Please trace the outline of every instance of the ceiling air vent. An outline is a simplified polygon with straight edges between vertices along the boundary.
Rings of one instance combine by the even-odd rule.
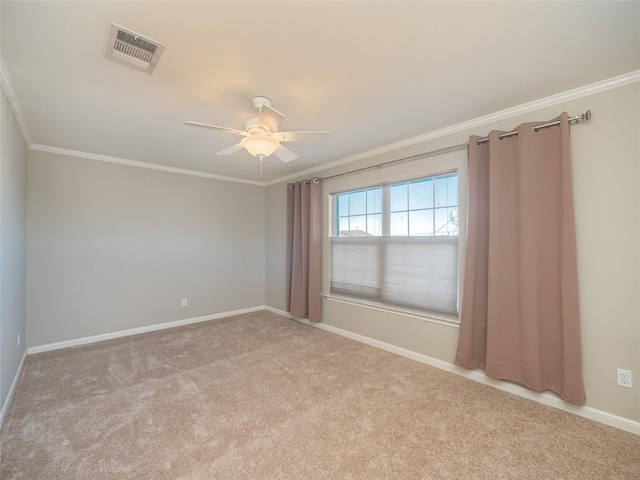
[[[115,24],[112,23],[106,51],[106,58],[111,59],[148,73],[152,72],[164,48],[162,44],[144,36]]]

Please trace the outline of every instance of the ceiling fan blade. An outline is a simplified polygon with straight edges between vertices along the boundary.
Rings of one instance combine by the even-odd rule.
[[[185,121],[184,124],[188,126],[192,126],[204,128],[215,129],[220,130],[239,135],[243,136],[247,136],[248,134],[247,132],[229,128],[225,127],[218,126],[191,121]]]
[[[262,105],[260,109],[260,113],[258,119],[258,125],[263,125],[267,127],[270,132],[276,132],[279,124],[285,117],[284,115],[271,107],[267,105]]]
[[[330,136],[330,131],[293,131],[291,132],[278,132],[273,136],[280,141],[291,142],[324,142],[329,140]]]
[[[230,155],[235,153],[241,150],[244,147],[239,143],[234,145],[216,153],[216,155]]]
[[[289,162],[298,158],[297,155],[285,147],[281,145],[274,151],[274,154],[284,162]]]

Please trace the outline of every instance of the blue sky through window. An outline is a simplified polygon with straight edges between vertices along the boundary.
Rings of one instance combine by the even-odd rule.
[[[342,193],[335,195],[337,217],[334,224],[337,228],[336,236],[381,236],[386,230],[390,236],[458,236],[458,174],[452,173],[405,182]],[[388,190],[388,216],[386,220],[383,216],[383,188]]]

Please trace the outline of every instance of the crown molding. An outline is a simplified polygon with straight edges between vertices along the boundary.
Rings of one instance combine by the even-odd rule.
[[[466,130],[534,111],[605,91],[640,81],[640,69],[628,73],[588,85],[550,96],[473,119],[397,142],[353,155],[327,164],[302,171],[296,174],[283,177],[266,183],[268,186],[289,181],[365,159],[375,156],[439,138]]]
[[[51,153],[85,159],[155,170],[218,180],[252,185],[264,187],[264,182],[259,182],[212,174],[204,172],[161,165],[127,159],[73,150],[33,143],[31,139],[23,113],[9,74],[3,59],[0,57],[0,82],[9,102],[25,142],[29,150]]]
[[[32,143],[26,121],[24,116],[12,82],[3,59],[0,57],[0,82],[9,102],[27,147],[31,147]]]
[[[135,167],[162,171],[172,173],[194,176],[205,178],[251,185],[264,187],[266,185],[262,182],[253,181],[218,175],[204,172],[161,165],[109,156],[61,148],[38,144],[33,144],[28,148],[31,150],[50,153],[103,162]]]
[[[640,70],[634,71],[591,84],[486,115],[450,126],[346,157],[333,162],[305,170],[267,182],[252,181],[229,177],[198,171],[160,165],[121,158],[66,149],[33,143],[23,114],[4,60],[0,58],[0,81],[10,104],[28,149],[86,159],[194,176],[265,187],[297,179],[313,174],[411,146],[512,117],[626,85],[640,82]]]

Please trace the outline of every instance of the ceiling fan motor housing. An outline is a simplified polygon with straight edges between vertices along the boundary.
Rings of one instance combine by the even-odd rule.
[[[251,135],[268,135],[271,133],[268,129],[263,126],[258,124],[259,120],[258,116],[247,120],[244,125],[245,131]]]

